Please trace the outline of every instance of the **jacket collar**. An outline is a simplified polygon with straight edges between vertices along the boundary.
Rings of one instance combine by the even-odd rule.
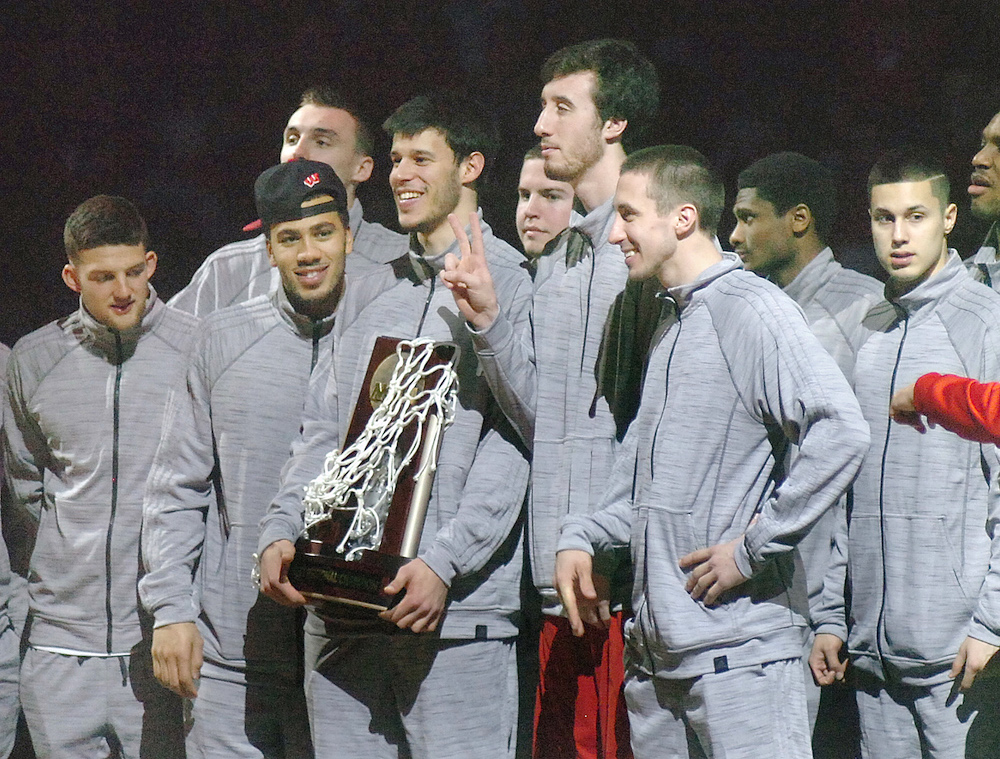
[[[797,302],[812,300],[819,290],[820,291],[841,266],[835,259],[831,249],[827,246],[815,256],[796,276],[784,289],[785,293]]]
[[[722,251],[722,260],[710,266],[700,273],[696,279],[689,283],[669,288],[665,291],[665,295],[674,301],[679,312],[690,304],[705,287],[721,277],[733,271],[744,269],[742,261],[736,253]]]
[[[444,263],[448,254],[460,255],[458,240],[453,241],[445,250],[434,256],[427,255],[418,240],[417,233],[413,232],[410,236],[409,250],[407,256],[396,261],[406,262],[406,266],[396,267],[397,273],[401,273],[415,282],[423,282],[438,275],[444,268]],[[488,248],[492,232],[491,228],[483,219],[482,209],[478,208],[477,213],[483,234],[484,242]],[[471,229],[467,224],[464,231],[471,237]]]
[[[910,318],[932,310],[937,303],[943,300],[963,281],[970,278],[969,274],[955,250],[949,248],[948,257],[944,268],[908,292],[898,296],[890,296],[890,287],[885,288],[887,299],[897,307],[905,311]]]
[[[84,306],[81,299],[73,326],[83,344],[105,355],[113,361],[117,360],[119,346],[121,350],[121,361],[125,360],[132,355],[139,340],[154,328],[161,318],[166,307],[162,301],[158,299],[156,291],[150,283],[149,292],[144,311],[138,323],[128,330],[116,330],[106,326],[93,317]]]
[[[349,226],[353,236],[356,240],[363,218],[363,210],[361,202],[356,197],[353,204],[349,209]]]
[[[296,311],[288,299],[283,286],[278,285],[269,297],[281,320],[295,333],[304,338],[312,339],[318,324],[320,336],[324,336],[332,330],[335,321],[336,311],[326,317],[315,319]],[[342,294],[346,288],[346,274],[341,286]]]

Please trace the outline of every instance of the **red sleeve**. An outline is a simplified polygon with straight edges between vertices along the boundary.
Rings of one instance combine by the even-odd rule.
[[[1000,443],[1000,383],[981,383],[968,378],[931,373],[922,376],[917,380],[914,390],[914,406],[919,413],[923,414],[932,422],[967,439],[983,443]]]

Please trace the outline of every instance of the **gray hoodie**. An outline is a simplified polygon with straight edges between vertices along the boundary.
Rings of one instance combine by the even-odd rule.
[[[199,267],[188,284],[167,302],[170,307],[199,316],[248,300],[259,295],[269,294],[277,290],[280,279],[277,269],[271,266],[267,252],[265,235],[261,234],[254,238],[233,242],[210,254]],[[408,237],[363,219],[361,203],[356,200],[349,210],[350,227],[354,237],[353,253],[347,259],[348,273],[357,274],[372,264],[383,264],[404,254],[408,247]]]
[[[144,508],[143,553],[147,573],[139,583],[141,601],[155,617],[155,626],[196,621],[205,643],[205,658],[230,666],[284,666],[291,675],[300,668],[300,653],[294,645],[300,626],[297,612],[260,595],[250,579],[259,521],[275,493],[291,442],[297,434],[310,373],[322,354],[332,352],[334,316],[314,321],[295,312],[280,286],[275,292],[208,315],[202,325],[185,381],[171,391],[163,438],[147,483]]]
[[[618,445],[618,429],[611,404],[599,384],[600,365],[607,324],[629,276],[621,249],[607,241],[616,214],[612,198],[573,225],[593,242],[593,254],[567,263],[567,234],[553,252],[541,260],[535,282],[531,331],[519,331],[501,316],[487,329],[474,335],[476,349],[486,375],[509,418],[532,445],[532,471],[529,498],[528,543],[533,580],[548,613],[559,613],[561,608],[552,583],[556,543],[561,519],[568,514],[589,514],[599,507]],[[616,601],[627,599],[628,578],[619,579],[612,591]],[[606,554],[599,570],[612,575],[621,565]]]
[[[993,645],[1000,645],[1000,535],[996,531],[1000,505],[997,477],[1000,465],[996,447],[967,441],[938,427],[921,434],[908,426],[889,423],[887,409],[893,392],[932,370],[992,381],[1000,375],[1000,296],[971,278],[954,251],[943,269],[907,294],[872,307],[863,323],[854,381],[857,397],[871,428],[871,447],[856,481],[846,537],[852,600],[850,621],[845,617],[843,562],[832,566],[824,589],[823,606],[815,621],[817,632],[832,633],[848,641],[853,664],[882,678],[923,685],[947,682],[949,668],[967,634]]]
[[[995,222],[991,227],[978,251],[970,258],[966,260],[965,264],[976,280],[985,284],[995,290],[1000,290],[1000,259],[997,258],[1000,251],[1000,222]]]
[[[810,328],[847,377],[852,377],[857,347],[853,341],[863,318],[871,307],[883,299],[884,287],[878,280],[842,266],[834,257],[830,248],[824,248],[812,261],[807,264],[784,290],[803,310]],[[819,602],[834,546],[834,536],[845,505],[842,501],[836,508],[827,511],[798,545],[806,568],[808,590],[811,606]]]
[[[744,270],[736,255],[728,253],[690,284],[667,291],[675,306],[653,345],[638,414],[617,456],[602,510],[590,516],[567,516],[557,549],[600,550],[630,544],[635,575],[632,603],[636,614],[627,634],[643,671],[666,678],[687,678],[722,670],[800,656],[806,619],[805,577],[794,545],[850,484],[868,444],[868,429],[843,374],[809,330],[798,307],[774,285]],[[736,564],[749,580],[726,594],[715,608],[693,600],[683,588],[688,576],[677,564],[689,552],[735,539],[746,533],[735,553]],[[786,440],[800,446],[784,478],[780,472]]]
[[[302,433],[283,472],[280,491],[260,525],[259,553],[276,540],[296,540],[303,530],[303,487],[320,472],[327,452],[341,448],[377,336],[406,338],[426,337],[456,342],[462,351],[458,369],[460,387],[454,424],[445,431],[418,556],[450,587],[446,614],[439,629],[442,638],[504,638],[517,634],[521,562],[519,521],[528,475],[528,462],[478,370],[469,334],[450,292],[437,280],[447,253],[457,253],[457,243],[433,259],[421,256],[414,239],[414,249],[390,267],[353,279],[340,310],[332,369],[316,368],[307,398]],[[501,303],[506,305],[506,316],[520,329],[526,321],[531,290],[530,278],[520,265],[524,258],[483,225],[486,253]],[[306,630],[319,635],[342,631],[310,613]],[[342,330],[340,324],[349,319],[351,325]]]
[[[168,388],[182,377],[197,322],[195,317],[167,308],[151,291],[141,323],[122,333],[99,324],[83,308],[24,337],[13,348],[8,369],[4,434],[6,474],[16,506],[28,511],[38,524],[29,570],[30,644],[96,653],[127,653],[141,638],[137,592],[143,490],[160,435]]]

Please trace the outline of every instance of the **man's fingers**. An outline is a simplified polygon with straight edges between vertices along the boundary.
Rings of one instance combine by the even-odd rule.
[[[950,669],[949,676],[951,679],[955,679],[962,671],[965,666],[966,658],[966,654],[965,645],[961,646],[957,655]]]
[[[470,212],[470,227],[472,234],[472,243],[470,251],[473,257],[477,260],[477,264],[481,262],[485,265],[485,248],[482,229],[477,212]]]
[[[688,554],[679,560],[679,566],[683,568],[687,568],[704,562],[711,557],[711,550],[706,548],[700,549]]]
[[[447,218],[452,228],[459,246],[459,250],[463,259],[470,253],[470,242],[465,230],[456,213],[450,213]]]

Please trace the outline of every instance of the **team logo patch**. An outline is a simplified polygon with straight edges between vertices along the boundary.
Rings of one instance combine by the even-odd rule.
[[[303,182],[307,187],[311,188],[318,184],[321,181],[318,173],[313,173],[304,179]]]

